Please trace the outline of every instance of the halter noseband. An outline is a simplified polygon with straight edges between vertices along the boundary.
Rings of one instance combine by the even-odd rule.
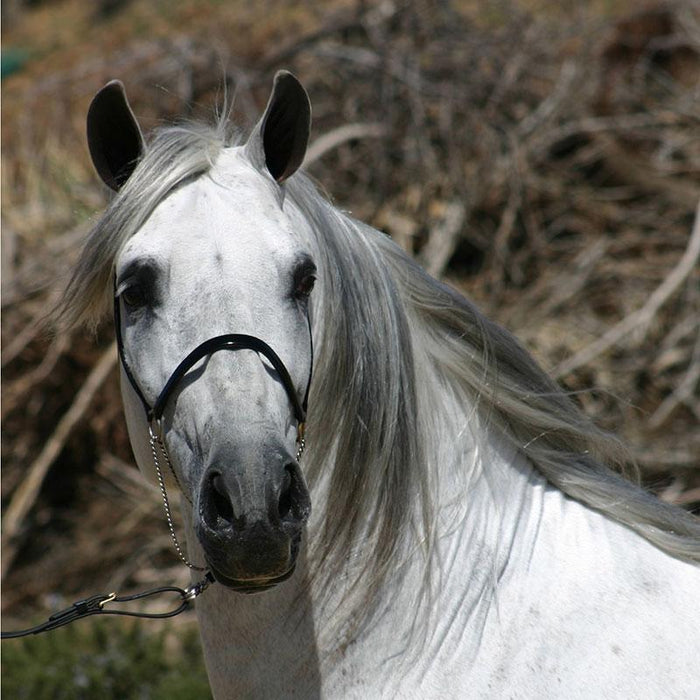
[[[126,358],[121,329],[121,316],[119,302],[119,298],[115,293],[114,302],[114,317],[117,345],[120,361],[129,382],[143,405],[149,424],[161,433],[161,421],[167,402],[175,387],[192,367],[203,358],[221,350],[234,350],[249,349],[264,355],[274,367],[288,396],[297,422],[298,440],[303,439],[304,430],[313,365],[313,346],[309,321],[309,337],[311,345],[311,365],[306,389],[302,403],[300,402],[291,377],[284,363],[272,348],[260,338],[245,334],[223,334],[204,341],[188,354],[179,364],[168,379],[153,405],[150,405],[139,385]]]

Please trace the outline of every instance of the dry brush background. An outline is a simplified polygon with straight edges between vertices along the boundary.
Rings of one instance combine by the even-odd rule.
[[[293,2],[103,1],[4,2],[3,47],[17,49],[22,68],[4,79],[2,111],[2,397],[3,614],[19,620],[82,593],[184,581],[187,577],[173,554],[156,491],[143,483],[133,465],[121,411],[110,323],[95,334],[51,335],[44,324],[84,236],[108,198],[88,162],[83,123],[91,95],[108,79],[120,77],[145,128],[184,117],[211,118],[225,86],[236,93],[235,117],[250,126],[262,108],[275,69],[289,68],[299,76],[312,96],[314,123],[309,169],[339,205],[384,230],[428,267],[475,299],[486,313],[513,330],[597,422],[624,437],[640,467],[644,481],[664,498],[690,508],[700,506],[700,222],[692,229],[700,191],[700,13],[694,3],[575,2],[442,0]]]

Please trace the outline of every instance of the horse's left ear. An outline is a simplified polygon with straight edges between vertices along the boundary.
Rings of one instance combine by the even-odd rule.
[[[308,144],[311,121],[311,107],[308,95],[304,88],[294,75],[286,71],[280,71],[275,75],[273,87],[265,112],[249,138],[245,148],[254,164],[261,169],[265,166],[277,183],[281,183],[292,175],[302,165]]]
[[[112,80],[97,93],[90,104],[87,117],[87,140],[93,163],[102,180],[112,189],[116,191],[120,190],[132,173],[145,150],[144,142],[141,130],[128,102],[123,84],[117,80]]]

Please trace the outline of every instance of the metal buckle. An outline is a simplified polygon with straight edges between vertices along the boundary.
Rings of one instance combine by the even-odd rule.
[[[183,595],[183,600],[187,602],[191,602],[208,588],[215,579],[209,570],[207,572],[204,578],[198,582],[191,585],[184,590]]]
[[[162,444],[164,431],[163,430],[163,423],[161,418],[156,418],[154,417],[149,420],[148,425],[149,433],[150,437],[156,440]]]

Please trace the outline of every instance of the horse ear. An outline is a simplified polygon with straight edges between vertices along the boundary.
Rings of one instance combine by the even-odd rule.
[[[116,79],[106,84],[94,97],[89,108],[87,118],[87,137],[89,149],[94,166],[102,179],[110,188],[116,191],[120,190],[132,173],[145,150],[144,142],[141,130],[128,102],[123,84]]]
[[[308,143],[311,123],[311,106],[307,92],[294,75],[287,71],[279,71],[275,76],[272,92],[263,116],[252,133],[246,145],[246,149],[253,163],[261,169],[265,166],[276,181],[281,183],[292,175],[302,164]]]

